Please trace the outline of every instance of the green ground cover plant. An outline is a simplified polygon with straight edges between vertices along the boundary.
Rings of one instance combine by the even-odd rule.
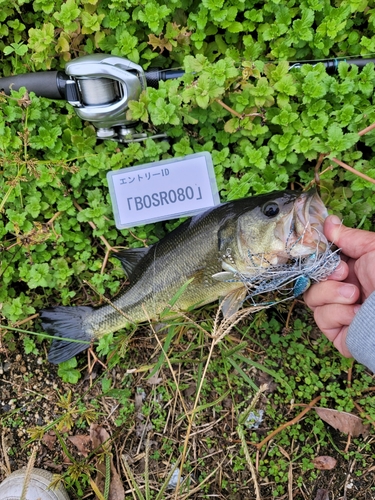
[[[302,188],[314,183],[315,167],[321,153],[326,155],[321,167],[320,189],[325,203],[350,226],[374,230],[374,185],[331,161],[336,158],[375,178],[374,133],[357,134],[375,122],[374,100],[375,70],[371,61],[361,70],[344,59],[375,56],[375,3],[371,0],[303,1],[205,0],[201,1],[125,0],[0,0],[0,36],[1,76],[48,70],[63,70],[66,62],[86,54],[107,53],[130,59],[144,68],[184,68],[185,76],[145,90],[138,101],[130,102],[127,118],[138,122],[137,131],[168,134],[168,140],[148,140],[127,144],[97,140],[95,126],[80,119],[65,101],[52,101],[21,90],[0,96],[0,316],[0,391],[0,433],[3,437],[0,455],[12,460],[11,467],[26,464],[32,445],[47,450],[44,437],[54,431],[60,447],[51,460],[67,485],[71,498],[101,498],[91,481],[103,458],[111,453],[129,498],[240,498],[315,498],[318,489],[334,487],[348,498],[374,498],[374,483],[366,472],[374,464],[373,435],[354,439],[347,446],[342,434],[329,428],[311,411],[299,422],[283,430],[256,456],[256,442],[301,411],[294,404],[308,404],[321,394],[319,405],[357,414],[374,422],[373,377],[362,367],[340,357],[319,334],[307,311],[298,303],[292,312],[287,304],[242,320],[216,342],[212,332],[221,331],[214,319],[217,306],[210,306],[156,334],[147,326],[103,338],[95,351],[106,367],[96,364],[97,378],[89,386],[85,355],[62,364],[55,370],[45,359],[50,340],[43,337],[37,315],[39,309],[53,305],[97,305],[126,287],[124,272],[108,249],[139,247],[154,244],[181,221],[167,221],[119,231],[115,226],[106,178],[107,171],[204,151],[211,152],[222,202],[289,187]],[[112,449],[77,457],[68,436],[86,434],[92,422],[109,427]],[[342,470],[351,471],[354,486],[350,489],[343,474],[315,470],[311,459],[320,454],[335,454]],[[30,393],[29,401],[9,387],[19,360],[26,370],[17,379]],[[247,410],[264,409],[265,419],[260,431],[246,426]],[[185,481],[179,489],[162,489],[174,464]],[[49,397],[51,408],[48,414],[34,418],[32,405]],[[337,71],[330,74],[319,60],[339,58]],[[18,442],[7,445],[6,436],[16,433]],[[308,60],[312,63],[291,69],[292,62]],[[263,382],[269,389],[256,397]],[[41,387],[42,373],[50,385]],[[71,463],[63,466],[63,451]],[[7,472],[0,466],[0,480]],[[61,395],[52,392],[55,383]]]

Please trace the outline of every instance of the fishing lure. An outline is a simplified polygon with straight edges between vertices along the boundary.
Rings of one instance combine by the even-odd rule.
[[[301,257],[290,259],[287,263],[279,265],[272,265],[259,255],[248,255],[250,265],[247,272],[238,272],[233,266],[225,273],[221,273],[226,282],[242,282],[246,287],[248,292],[244,300],[251,300],[254,306],[270,306],[282,302],[293,299],[301,295],[314,283],[326,280],[331,273],[335,270],[340,261],[339,249],[332,250],[332,244],[324,253],[314,253],[306,257]],[[263,301],[257,302],[255,298],[258,296],[262,296],[270,292],[274,292],[274,299],[270,301]],[[277,294],[283,296],[282,298],[277,298]],[[257,260],[260,264],[254,264]]]

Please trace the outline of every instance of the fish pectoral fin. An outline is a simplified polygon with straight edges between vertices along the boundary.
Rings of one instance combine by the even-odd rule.
[[[203,281],[205,278],[205,273],[206,269],[204,268],[200,268],[196,269],[189,274],[188,273],[186,279],[192,281],[194,281],[194,284],[203,282]]]
[[[246,287],[243,286],[228,293],[222,300],[221,305],[221,309],[225,318],[229,317],[236,313],[242,305],[246,297],[247,291]]]
[[[149,251],[151,247],[144,247],[140,248],[133,248],[122,250],[118,252],[112,254],[112,256],[118,259],[121,263],[123,268],[128,276],[129,280],[131,280],[135,269],[139,263]]]

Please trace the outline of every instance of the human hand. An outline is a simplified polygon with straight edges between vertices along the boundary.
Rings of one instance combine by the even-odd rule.
[[[328,240],[332,242],[342,250],[341,261],[339,265],[327,281],[312,285],[304,294],[304,299],[309,308],[313,310],[315,320],[319,328],[342,354],[347,357],[352,357],[346,345],[346,339],[348,328],[360,306],[375,289],[375,234],[368,231],[344,227],[337,216],[329,216],[324,223],[324,232]]]

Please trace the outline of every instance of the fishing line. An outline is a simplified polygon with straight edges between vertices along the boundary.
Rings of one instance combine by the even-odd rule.
[[[95,78],[91,77],[89,78],[83,78],[77,79],[77,83],[81,91],[83,103],[88,106],[102,105],[111,103],[117,100],[122,95],[117,81],[107,78]]]
[[[159,242],[157,242],[154,246],[153,266],[153,274],[152,281],[151,294],[152,298],[153,306],[154,311],[156,311],[156,293],[154,293],[156,281],[156,251],[159,244]]]

